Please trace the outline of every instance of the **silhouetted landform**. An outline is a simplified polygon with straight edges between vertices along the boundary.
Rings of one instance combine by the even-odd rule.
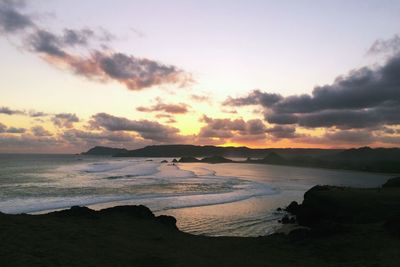
[[[96,211],[83,207],[74,207],[70,209],[41,215],[9,215],[0,213],[0,266],[282,266],[399,266],[400,260],[400,187],[392,186],[399,183],[400,178],[390,181],[381,188],[364,189],[326,186],[317,186],[305,192],[303,204],[291,204],[287,209],[296,215],[298,223],[304,227],[294,229],[287,235],[281,233],[263,237],[217,237],[197,236],[181,232],[176,227],[176,220],[170,216],[156,216],[145,206],[122,206]]]
[[[201,158],[201,162],[216,164],[217,163],[227,163],[234,162],[233,160],[225,158],[226,157],[218,156],[213,156],[211,157],[206,157],[202,159]]]
[[[244,158],[249,157],[263,157],[271,152],[274,152],[287,157],[300,156],[326,156],[335,154],[344,150],[330,149],[294,149],[290,148],[278,149],[273,148],[259,149],[253,149],[245,147],[230,147],[208,146],[184,145],[153,145],[151,146],[147,146],[143,148],[120,153],[114,156],[123,157],[210,157],[214,156],[233,157],[240,157]]]
[[[181,157],[179,162],[186,163],[193,162],[216,163],[246,163],[269,164],[319,168],[342,169],[375,172],[400,173],[400,148],[374,148],[364,147],[345,150],[327,149],[252,149],[245,147],[228,147],[206,146],[182,145],[158,145],[156,146],[150,146],[140,149],[127,151],[123,149],[113,156],[120,157]],[[91,150],[100,151],[97,155],[102,151],[108,149],[101,147],[96,147],[85,153],[93,156]],[[235,157],[248,158],[245,160],[231,160],[226,157]],[[110,148],[110,154],[114,149]]]
[[[321,168],[342,169],[375,172],[398,173],[400,172],[400,157],[394,158],[393,160],[381,159],[382,157],[379,155],[374,159],[373,157],[363,158],[362,155],[358,157],[357,156],[341,159],[340,156],[320,157],[319,158],[313,157],[300,157],[284,158],[273,151],[263,158],[259,159],[248,158],[244,161],[238,160],[233,160],[222,157],[221,156],[207,157],[200,160],[193,157],[182,157],[178,162],[185,163],[197,162],[210,163],[246,163],[261,164],[284,165],[289,166],[310,167]],[[360,153],[357,149],[351,153]],[[364,148],[361,148],[361,155]],[[381,150],[378,154],[381,154]]]
[[[400,173],[400,149],[396,148],[378,148],[374,149],[367,147],[346,150],[329,156],[308,156],[284,157],[273,152],[261,159],[247,159],[246,163],[260,163],[304,167],[326,168],[335,169],[339,169],[354,170],[372,172]]]
[[[184,157],[180,158],[177,162],[184,163],[192,163],[199,162],[216,164],[217,163],[227,163],[236,162],[232,160],[225,158],[221,156],[214,156],[210,157],[207,157],[203,158],[200,160],[194,157]]]
[[[114,148],[99,146],[97,146],[92,148],[86,152],[83,152],[82,155],[87,155],[106,156],[112,156],[116,155],[120,153],[127,153],[128,151],[127,149],[121,148]]]
[[[298,204],[293,201],[285,210],[296,216],[297,223],[302,226],[310,227],[310,230],[302,230],[302,235],[313,236],[320,236],[344,234],[352,233],[356,228],[363,228],[367,231],[381,231],[396,236],[400,242],[400,176],[389,180],[380,188],[371,188],[367,189],[338,187],[336,186],[315,186],[306,192],[302,204]],[[400,249],[400,244],[398,244],[396,249]],[[400,252],[396,255],[400,258]],[[379,247],[385,244],[378,244]]]
[[[194,157],[183,157],[179,159],[178,162],[185,163],[201,162],[200,161],[200,160]]]

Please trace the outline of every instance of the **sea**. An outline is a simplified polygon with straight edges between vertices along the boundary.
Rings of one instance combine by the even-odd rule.
[[[361,187],[365,188],[380,186],[394,175],[387,174],[359,172],[353,171],[321,169],[259,164],[242,164],[228,163],[218,164],[196,163],[171,163],[172,158],[119,158],[76,155],[8,154],[0,154],[0,212],[12,214],[25,213],[37,214],[71,207],[77,205],[98,209],[120,205],[146,205],[157,215],[165,214],[174,216],[177,220],[177,225],[180,230],[197,235],[218,236],[260,236],[272,234],[282,227],[278,221],[285,213],[276,210],[280,207],[285,207],[292,201],[301,202],[305,191],[316,185],[331,185]],[[169,163],[161,163],[164,159]]]

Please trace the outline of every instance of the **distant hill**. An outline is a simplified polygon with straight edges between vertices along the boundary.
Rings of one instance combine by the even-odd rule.
[[[153,145],[151,146],[147,146],[143,148],[120,153],[114,156],[121,157],[210,157],[214,156],[233,157],[257,157],[262,158],[271,153],[272,152],[276,153],[282,156],[293,157],[301,155],[304,156],[317,156],[332,155],[344,150],[326,149],[293,149],[289,148],[285,149],[277,149],[273,148],[261,149],[253,149],[246,147],[230,147],[208,146],[184,145]]]
[[[119,157],[180,157],[179,162],[193,162],[216,163],[230,162],[235,163],[251,163],[281,165],[305,167],[356,170],[362,171],[377,172],[400,173],[400,148],[372,148],[366,147],[343,150],[337,149],[299,149],[283,148],[277,149],[273,148],[259,149],[253,149],[245,147],[229,147],[207,146],[183,145],[154,145],[134,150],[130,150],[114,148],[100,147],[93,148],[82,154],[89,155],[109,155]],[[226,157],[248,158],[245,160],[238,160],[232,161]],[[204,158],[201,160],[196,158]]]
[[[400,160],[400,148],[378,148],[362,147],[360,148],[355,148],[349,149],[335,155],[335,159],[349,160],[354,161],[375,161]]]
[[[82,155],[99,155],[108,156],[112,156],[116,155],[120,153],[127,153],[128,151],[127,149],[121,148],[114,148],[99,146],[97,146],[90,149],[86,152],[83,152]]]

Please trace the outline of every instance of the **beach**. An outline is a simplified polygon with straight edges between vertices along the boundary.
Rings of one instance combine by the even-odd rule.
[[[182,163],[171,165],[171,158],[127,158],[95,157],[75,155],[3,155],[0,164],[1,199],[0,210],[5,213],[43,213],[76,205],[87,206],[93,209],[99,209],[121,205],[147,205],[156,215],[165,214],[177,217],[179,229],[185,232],[213,236],[260,236],[274,233],[280,226],[278,221],[283,215],[277,208],[286,206],[293,200],[301,202],[304,193],[314,185],[321,184],[366,187],[376,187],[384,183],[391,175],[349,171],[305,168],[256,164],[237,164],[229,163],[217,164],[195,163]],[[160,163],[167,159],[169,163]]]
[[[0,214],[0,264],[6,266],[239,266],[397,266],[400,260],[399,197],[399,182],[391,187],[363,189],[326,186],[317,186],[306,192],[303,203],[296,212],[299,218],[298,223],[310,227],[294,230],[286,235],[281,233],[260,237],[210,237],[185,233],[176,228],[175,219],[169,216],[156,216],[145,206],[120,206],[96,211],[81,207],[74,207],[68,210],[39,215],[12,215]],[[376,200],[365,205],[371,199]]]

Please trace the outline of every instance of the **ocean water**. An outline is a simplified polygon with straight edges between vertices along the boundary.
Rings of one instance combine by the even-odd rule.
[[[268,165],[248,164],[161,163],[164,158],[124,158],[96,157],[76,155],[28,155],[2,154],[0,158],[0,211],[6,213],[38,213],[65,208],[75,205],[85,205],[95,209],[118,205],[141,204],[148,206],[155,214],[168,214],[177,218],[179,228],[186,232],[214,236],[255,236],[271,234],[280,227],[277,220],[282,217],[283,212],[277,212],[275,208],[287,206],[292,200],[301,201],[305,191],[317,184],[322,184],[367,187],[374,187],[383,184],[391,175],[346,171]]]

